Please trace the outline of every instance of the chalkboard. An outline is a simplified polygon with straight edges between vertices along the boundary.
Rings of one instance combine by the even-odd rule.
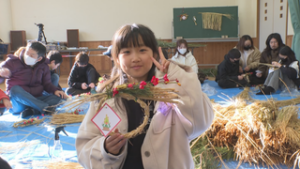
[[[187,8],[174,8],[173,11],[174,36],[174,39],[181,37],[185,39],[212,39],[210,38],[219,39],[231,39],[238,38],[239,31],[238,20],[238,6],[229,6],[227,7],[209,7]],[[226,14],[231,16],[231,18],[227,18],[226,16],[222,16],[221,30],[204,29],[202,21],[202,13],[211,13]],[[188,15],[186,20],[180,20],[180,17],[184,14]],[[195,25],[194,16],[195,16],[197,25]]]

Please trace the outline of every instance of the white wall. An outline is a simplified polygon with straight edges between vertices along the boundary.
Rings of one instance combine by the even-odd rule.
[[[0,39],[2,39],[5,43],[9,43],[10,41],[9,32],[12,28],[12,24],[11,9],[11,1],[9,0],[0,0]]]
[[[294,35],[294,32],[291,20],[290,10],[288,8],[288,30],[287,35]]]
[[[256,31],[257,23],[257,1],[255,0],[238,0],[239,13],[238,13],[239,15],[240,37],[247,34],[251,36],[252,37],[256,37],[257,29]]]
[[[37,39],[38,27],[33,23],[44,23],[44,31],[48,41],[66,41],[66,29],[79,29],[80,41],[88,41],[111,40],[114,33],[121,25],[129,23],[138,23],[145,24],[153,30],[157,38],[168,39],[173,38],[173,29],[172,25],[173,15],[173,8],[190,7],[228,6],[239,6],[240,30],[240,35],[247,34],[256,38],[256,0],[242,0],[155,0],[95,0],[53,0],[49,1],[43,0],[11,0],[12,30],[25,30],[27,39]]]

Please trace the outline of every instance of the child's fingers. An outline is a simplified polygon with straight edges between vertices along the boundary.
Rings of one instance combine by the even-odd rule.
[[[113,134],[115,135],[111,136],[107,139],[107,144],[106,142],[107,148],[108,150],[112,152],[118,151],[121,147],[120,148],[121,144],[122,146],[123,140],[127,140],[124,138],[125,137],[119,134]],[[112,137],[116,135],[117,135],[116,137]]]
[[[170,62],[171,61],[166,61],[166,63],[164,65],[164,70],[168,70],[168,69]],[[166,71],[166,73],[167,73],[167,72]]]
[[[162,51],[161,47],[158,48],[160,59],[162,61],[166,60]]]
[[[152,60],[156,67],[160,70],[162,70],[162,65],[153,57],[151,57]]]

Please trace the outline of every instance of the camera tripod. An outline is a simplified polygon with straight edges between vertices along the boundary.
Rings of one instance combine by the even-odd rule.
[[[40,23],[41,24],[37,24],[35,22],[35,26],[36,25],[39,27],[38,37],[38,41],[42,41],[43,36],[44,38],[44,40],[47,45],[47,41],[43,30],[44,25]]]

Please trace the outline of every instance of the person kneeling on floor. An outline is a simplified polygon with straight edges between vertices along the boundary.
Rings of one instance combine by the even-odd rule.
[[[50,70],[51,76],[51,81],[54,86],[61,88],[59,84],[59,75],[55,72],[58,67],[59,67],[63,60],[62,61],[62,56],[58,51],[54,50],[52,51],[51,51],[47,54],[47,58],[48,64]]]
[[[241,54],[238,49],[231,49],[224,57],[224,59],[218,66],[216,81],[221,88],[229,88],[242,87],[249,86],[248,82],[244,79],[245,75],[244,74],[240,74],[239,69],[239,62],[241,55]]]
[[[70,75],[68,79],[68,83],[69,87],[66,90],[67,95],[72,95],[72,96],[90,92],[92,90],[91,89],[95,88],[95,84],[97,83],[100,76],[100,75],[96,70],[93,65],[92,66],[89,62],[89,56],[82,52],[76,55],[76,61],[73,66]]]
[[[269,68],[269,72],[265,82],[264,87],[260,89],[261,91],[256,95],[264,95],[262,94],[269,95],[275,92],[279,89],[284,90],[287,86],[290,90],[294,89],[298,89],[298,88],[295,82],[299,81],[299,61],[295,58],[295,54],[291,49],[291,48],[287,46],[283,46],[285,47],[280,48],[279,53],[280,60],[278,62],[274,61],[272,62],[273,68]]]
[[[67,97],[64,92],[55,86],[51,82],[50,71],[48,66],[45,62],[46,58],[46,47],[42,43],[38,42],[32,42],[27,45],[27,47],[20,52],[19,56],[8,55],[8,59],[0,64],[1,69],[0,74],[3,77],[7,78],[6,83],[6,89],[9,94],[12,103],[12,107],[9,111],[15,114],[22,113],[22,117],[29,116],[35,114],[45,114],[45,111],[54,111],[55,108],[47,106],[52,106],[58,104],[62,99]],[[41,94],[45,91],[53,95],[44,96]]]

